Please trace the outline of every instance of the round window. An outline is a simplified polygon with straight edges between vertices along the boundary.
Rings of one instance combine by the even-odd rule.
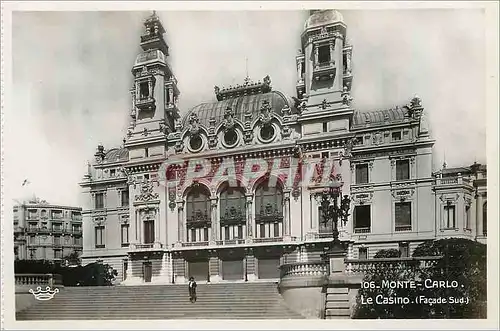
[[[265,141],[269,141],[270,140],[274,137],[275,131],[273,126],[271,125],[266,125],[262,127],[260,131],[261,138]]]
[[[203,142],[202,138],[198,135],[194,135],[196,136],[191,137],[190,142],[190,148],[195,151],[201,149]]]
[[[226,144],[226,145],[231,146],[235,145],[238,139],[238,136],[235,130],[228,130],[224,135],[224,140]]]

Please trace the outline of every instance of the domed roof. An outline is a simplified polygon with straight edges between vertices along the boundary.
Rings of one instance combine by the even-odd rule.
[[[396,107],[398,108],[366,112],[356,111],[353,117],[353,122],[352,124],[353,128],[365,127],[370,126],[376,126],[388,124],[392,124],[404,121],[408,116],[408,109],[405,107]]]
[[[331,9],[333,10],[318,10],[314,11],[306,21],[304,26],[304,30],[310,29],[319,26],[337,23],[344,23],[344,19],[342,14],[339,11]]]
[[[111,163],[123,161],[128,161],[129,155],[128,149],[124,148],[114,148],[107,151],[105,156],[104,158],[104,162],[109,163]]]
[[[189,119],[192,114],[196,114],[199,120],[199,124],[209,127],[210,121],[213,117],[216,126],[223,121],[227,108],[231,108],[234,114],[234,118],[244,122],[248,120],[254,121],[260,114],[260,110],[266,100],[268,101],[272,112],[282,116],[281,109],[288,107],[293,109],[293,102],[282,93],[278,91],[270,91],[272,92],[249,95],[245,95],[237,97],[209,103],[203,103],[196,106],[187,113],[182,120],[183,126],[189,125],[188,124]],[[245,116],[246,113],[251,114],[251,119]]]

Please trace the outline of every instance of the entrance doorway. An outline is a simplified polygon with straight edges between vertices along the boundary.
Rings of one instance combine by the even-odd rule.
[[[123,281],[126,280],[127,276],[128,262],[129,261],[125,260],[123,262]]]
[[[188,261],[188,279],[189,277],[193,277],[198,281],[209,281],[209,264],[208,260],[194,260],[192,261]]]
[[[144,281],[147,282],[151,282],[152,276],[152,263],[150,262],[144,262],[143,265],[143,273]]]
[[[223,260],[222,263],[222,276],[223,280],[243,280],[244,278],[244,266],[243,259],[239,259],[237,260]]]
[[[280,258],[278,257],[276,258],[259,258],[258,261],[258,269],[257,267],[258,274],[258,278],[261,279],[272,279],[279,278],[280,276],[280,272],[279,268],[280,264]]]

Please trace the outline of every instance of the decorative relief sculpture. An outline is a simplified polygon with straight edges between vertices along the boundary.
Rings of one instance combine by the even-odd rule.
[[[409,199],[413,196],[414,192],[414,190],[412,189],[405,189],[403,190],[398,190],[392,191],[392,194],[393,198],[399,200],[403,202],[408,199]]]
[[[158,199],[159,195],[158,194],[153,192],[153,184],[151,181],[147,182],[146,182],[141,185],[140,194],[135,196],[135,200],[138,201],[144,201],[142,202],[150,201],[154,199]]]
[[[272,113],[272,109],[268,100],[264,100],[260,109],[260,114],[259,119],[261,123],[261,125],[266,125],[270,123],[272,118],[271,113]]]
[[[193,113],[189,115],[189,120],[188,120],[190,125],[189,132],[190,135],[196,135],[200,131],[199,124],[199,118],[197,114]]]
[[[183,151],[184,147],[184,143],[181,141],[177,141],[175,144],[174,149],[176,153],[181,153]]]
[[[234,116],[234,112],[231,107],[227,107],[226,112],[225,110],[223,124],[225,131],[231,130],[234,126],[235,125]]]

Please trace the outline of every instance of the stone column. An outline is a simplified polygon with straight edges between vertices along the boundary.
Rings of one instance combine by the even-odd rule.
[[[173,88],[170,86],[168,89],[169,99],[168,105],[169,103],[169,105],[174,104],[173,95]]]
[[[330,60],[330,64],[333,64],[334,62],[334,41],[330,41],[329,44]]]
[[[153,91],[152,80],[148,80],[149,98],[150,97],[154,96],[153,95]]]
[[[346,70],[348,75],[352,74],[351,73],[351,57],[352,55],[351,51],[348,51],[346,54]]]
[[[283,210],[284,214],[283,230],[283,234],[285,238],[289,238],[290,236],[290,192],[284,192]]]
[[[477,231],[476,233],[476,237],[481,236],[482,238],[483,234],[483,198],[481,193],[479,193],[477,198],[476,201],[476,227]]]
[[[184,200],[179,200],[181,201],[177,201],[178,215],[178,238],[177,242],[180,243],[185,242],[184,233],[185,233],[184,228]]]
[[[246,197],[246,221],[247,233],[246,238],[249,239],[253,238],[253,217],[252,213],[253,203],[253,195],[251,194],[247,194]]]
[[[319,58],[319,49],[317,45],[312,46],[314,47],[314,67],[318,67],[319,63],[318,64]]]
[[[155,213],[155,217],[154,219],[155,223],[154,228],[155,226],[155,236],[154,240],[155,244],[159,244],[160,242],[160,237],[159,239],[160,231],[160,222],[159,215],[160,215],[159,211],[159,207],[155,207],[154,209]]]
[[[302,82],[302,62],[300,59],[299,62],[297,64],[297,75],[299,83],[301,80]]]
[[[212,244],[215,244],[219,237],[218,232],[219,225],[219,221],[217,215],[218,199],[219,198],[215,197],[211,199],[211,238]]]

